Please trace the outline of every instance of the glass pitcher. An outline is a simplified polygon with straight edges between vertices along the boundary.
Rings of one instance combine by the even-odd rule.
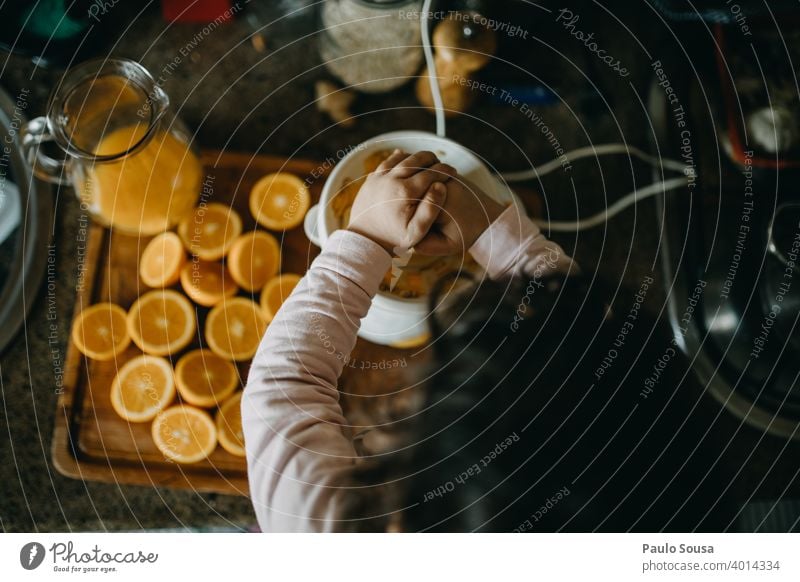
[[[202,165],[191,144],[189,133],[177,118],[167,115],[169,99],[145,68],[133,61],[125,59],[105,59],[86,62],[68,71],[50,97],[46,116],[30,120],[20,132],[27,157],[38,177],[51,182],[72,185],[82,204],[100,224],[131,234],[153,235],[169,229],[192,210],[199,197],[202,179]],[[64,155],[61,159],[49,156],[43,147],[52,141]]]

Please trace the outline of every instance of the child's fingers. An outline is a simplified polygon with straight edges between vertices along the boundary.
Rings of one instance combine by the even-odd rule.
[[[429,151],[421,151],[407,157],[395,166],[393,175],[402,179],[408,178],[421,171],[435,164],[439,161],[435,154]]]
[[[406,241],[409,247],[413,247],[424,238],[436,221],[446,200],[447,194],[447,190],[443,183],[439,182],[434,182],[426,193],[417,206],[407,226],[407,236]]]
[[[381,173],[385,173],[389,171],[394,168],[397,164],[409,156],[408,154],[399,149],[395,149],[389,157],[378,165],[375,172]]]
[[[448,164],[441,163],[437,163],[425,170],[417,173],[405,182],[410,185],[409,189],[413,197],[419,198],[426,193],[434,182],[445,182],[451,178],[457,176],[457,170]],[[420,194],[414,197],[414,193]]]

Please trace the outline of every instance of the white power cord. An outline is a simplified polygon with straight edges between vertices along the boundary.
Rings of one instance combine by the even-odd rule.
[[[534,223],[551,231],[572,232],[588,229],[604,223],[631,205],[654,195],[678,188],[688,183],[688,166],[676,160],[654,157],[637,148],[620,143],[610,143],[583,147],[571,151],[560,157],[528,170],[499,174],[507,182],[515,182],[538,178],[549,173],[562,166],[563,162],[571,162],[582,158],[613,154],[626,154],[640,159],[657,168],[685,172],[685,176],[657,182],[628,194],[601,212],[588,218],[572,222],[568,221],[552,221],[533,218]],[[432,48],[429,26],[432,0],[424,0],[422,9],[421,26],[421,36],[434,108],[436,123],[436,132],[439,137],[446,137],[445,113]]]
[[[685,172],[690,168],[679,161],[652,156],[635,147],[620,143],[612,143],[585,147],[573,150],[560,157],[540,165],[529,170],[499,174],[506,182],[517,182],[541,177],[561,167],[564,162],[570,162],[582,158],[613,154],[627,154],[640,159],[657,168]],[[630,206],[651,196],[681,187],[688,183],[688,174],[684,176],[660,181],[634,191],[619,199],[605,210],[590,217],[576,221],[552,221],[532,218],[533,222],[542,228],[557,232],[574,232],[588,229],[603,224]]]
[[[566,162],[571,162],[582,158],[613,154],[627,154],[640,159],[658,168],[668,169],[683,172],[688,167],[678,161],[665,158],[659,158],[650,155],[635,147],[620,143],[611,143],[583,147],[568,152],[562,156],[539,166],[527,170],[500,174],[502,178],[508,182],[522,181],[541,177],[560,167]]]
[[[428,71],[428,75],[434,108],[436,121],[436,132],[439,137],[446,137],[446,128],[444,107],[438,79],[435,61],[433,54],[429,26],[432,0],[425,0],[422,7],[421,32],[424,55]]]
[[[654,183],[632,192],[621,198],[603,211],[590,217],[573,222],[567,221],[552,221],[544,219],[530,219],[541,228],[557,232],[573,232],[588,229],[604,223],[628,207],[651,196],[685,186],[688,181],[686,177],[679,177]]]

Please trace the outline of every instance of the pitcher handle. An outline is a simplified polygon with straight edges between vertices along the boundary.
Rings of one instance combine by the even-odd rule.
[[[61,185],[70,185],[67,167],[67,159],[58,160],[47,155],[42,151],[41,144],[52,141],[53,137],[49,129],[47,117],[37,117],[25,123],[20,130],[21,143],[25,158],[31,166],[35,176],[45,181]]]

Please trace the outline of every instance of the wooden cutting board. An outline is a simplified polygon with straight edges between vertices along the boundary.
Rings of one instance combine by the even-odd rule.
[[[63,475],[82,480],[189,489],[198,491],[248,495],[245,460],[230,454],[220,447],[205,461],[189,465],[180,465],[165,459],[155,446],[150,435],[150,423],[127,423],[112,410],[109,395],[110,386],[119,366],[140,353],[133,344],[116,362],[99,362],[86,359],[70,341],[66,358],[63,392],[59,395],[51,453],[54,466]],[[378,418],[384,418],[388,411],[404,408],[428,359],[428,349],[396,349],[359,340],[340,380],[343,409],[354,426],[345,428],[355,436]],[[128,309],[143,289],[138,279],[139,256],[149,240],[123,235],[92,223],[89,228],[76,300],[75,313],[94,303],[109,301]],[[231,205],[242,217],[244,232],[257,227],[248,209],[249,190],[259,178],[271,172],[287,171],[309,180],[313,204],[317,202],[329,167],[317,162],[238,153],[207,151],[201,157],[214,194],[207,200]],[[307,239],[300,225],[291,231],[274,233],[282,248],[282,271],[303,274],[320,250]],[[249,364],[238,365],[242,386],[245,381]],[[201,330],[208,309],[199,308],[198,325]],[[195,343],[185,349],[200,347]]]

